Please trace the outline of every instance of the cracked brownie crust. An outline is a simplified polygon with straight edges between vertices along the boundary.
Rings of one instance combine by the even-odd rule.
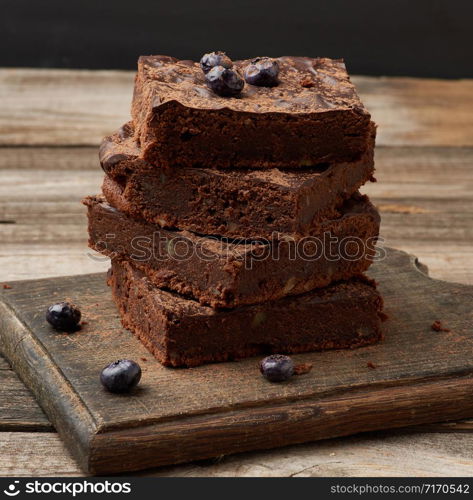
[[[145,160],[162,167],[261,168],[285,167],[298,168],[314,167],[321,163],[358,160],[369,147],[371,123],[369,114],[362,104],[348,75],[343,61],[323,58],[283,57],[277,59],[280,68],[279,83],[276,87],[258,87],[247,84],[238,98],[220,97],[208,89],[198,62],[183,61],[167,56],[143,56],[139,59],[132,106],[132,115],[136,130],[135,135],[141,146]],[[249,61],[235,61],[235,67],[242,72]]]

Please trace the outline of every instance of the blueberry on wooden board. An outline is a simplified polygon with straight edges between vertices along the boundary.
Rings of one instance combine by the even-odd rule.
[[[79,323],[81,319],[81,312],[75,305],[68,302],[62,302],[50,306],[47,311],[46,316],[46,320],[57,330],[71,332],[77,330],[79,327]]]
[[[265,57],[260,57],[252,60],[245,70],[245,79],[248,84],[258,86],[273,87],[278,85],[279,66],[277,62],[273,59]]]
[[[225,53],[220,51],[204,54],[200,61],[200,66],[204,73],[208,73],[213,67],[217,66],[221,66],[228,69],[232,68],[233,63],[229,57]]]
[[[222,66],[215,66],[205,75],[207,86],[218,95],[224,97],[232,97],[240,94],[244,86],[244,79],[234,70],[225,68]]]
[[[132,360],[122,359],[112,363],[103,369],[100,376],[100,380],[103,386],[109,391],[115,393],[123,393],[128,392],[137,386],[141,378],[142,372],[140,366]]]
[[[294,363],[290,357],[283,355],[275,354],[277,355],[271,355],[263,359],[260,364],[260,370],[263,376],[268,380],[272,382],[282,382],[288,380],[294,373]]]

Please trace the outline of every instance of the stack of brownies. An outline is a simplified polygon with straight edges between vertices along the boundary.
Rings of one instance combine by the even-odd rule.
[[[358,188],[373,178],[375,128],[340,60],[287,57],[231,62],[226,56],[214,52],[215,68],[166,56],[146,56],[139,59],[132,106],[132,120],[101,144],[100,159],[105,175],[101,196],[87,197],[90,246],[113,259],[108,281],[125,327],[131,330],[164,366],[191,366],[269,353],[295,353],[316,350],[365,346],[381,339],[382,300],[373,282],[363,276],[373,260],[380,221],[379,214],[366,196],[359,195]]]

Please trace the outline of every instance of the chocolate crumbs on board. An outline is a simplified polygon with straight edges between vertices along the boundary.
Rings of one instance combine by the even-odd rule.
[[[294,375],[300,375],[308,373],[312,370],[313,366],[313,364],[311,363],[305,363],[297,365],[294,368]]]
[[[367,367],[371,369],[375,369],[378,367],[372,362],[367,362]]]
[[[389,316],[385,313],[382,311],[380,313],[379,311],[379,316],[381,321],[384,322],[388,320],[389,318]]]
[[[12,288],[11,286],[7,284],[3,284],[3,289],[12,289]]]

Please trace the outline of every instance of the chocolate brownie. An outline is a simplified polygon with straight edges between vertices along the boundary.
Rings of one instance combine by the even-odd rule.
[[[165,56],[143,56],[139,58],[132,107],[132,116],[145,160],[161,167],[273,168],[278,167],[305,168],[324,163],[358,160],[370,145],[371,128],[370,115],[363,106],[348,75],[343,61],[323,58],[283,57],[277,59],[280,69],[278,86],[262,87],[246,84],[239,97],[221,97],[207,88],[204,75],[198,63]],[[235,61],[235,67],[242,73],[250,61]]]
[[[373,344],[382,338],[381,326],[383,301],[372,282],[360,278],[334,284],[328,287],[301,295],[255,305],[220,311],[207,307],[174,293],[157,288],[143,273],[127,262],[113,261],[108,281],[112,289],[112,294],[120,312],[123,326],[131,330],[161,363],[167,366],[197,366],[205,363],[226,361],[265,353],[296,353],[326,349],[351,348]]]
[[[334,281],[348,279],[365,271],[371,263],[375,251],[374,247],[379,231],[379,214],[366,197],[358,194],[345,202],[342,208],[342,216],[337,219],[324,221],[312,235],[298,239],[287,237],[275,242],[232,240],[200,235],[187,231],[164,229],[140,219],[134,219],[113,208],[100,197],[88,197],[83,202],[88,206],[89,228],[89,245],[94,249],[113,258],[132,261],[135,266],[144,272],[156,286],[169,289],[198,300],[203,304],[218,308],[225,308],[277,299],[287,295],[294,295],[328,285]]]
[[[104,139],[100,149],[100,162],[106,174],[102,189],[107,200],[112,206],[129,215],[142,218],[166,228],[176,227],[203,234],[217,234],[221,236],[274,239],[280,233],[305,234],[323,218],[335,218],[340,215],[338,209],[344,200],[352,195],[362,184],[373,178],[374,166],[372,146],[358,161],[337,163],[323,167],[302,170],[254,169],[250,170],[197,168],[164,169],[152,166],[141,158],[141,152],[132,138],[133,126],[127,123],[118,133]]]

